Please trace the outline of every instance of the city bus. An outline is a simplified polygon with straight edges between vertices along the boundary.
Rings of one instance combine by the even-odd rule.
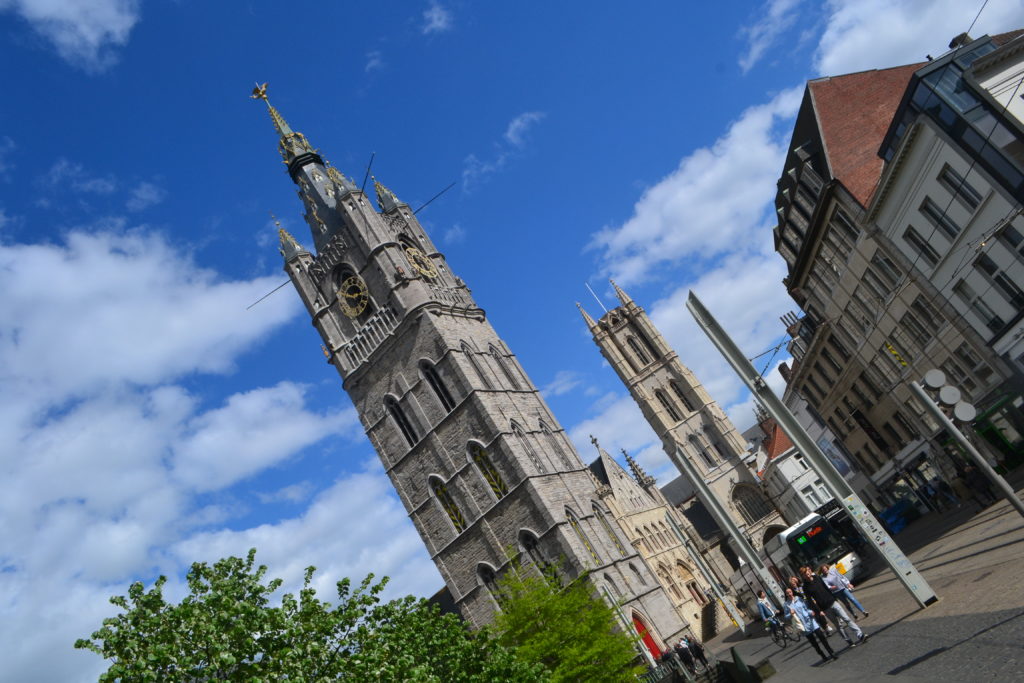
[[[835,564],[839,572],[851,581],[865,570],[863,558],[853,550],[849,543],[830,521],[820,514],[813,512],[765,543],[764,550],[778,580],[785,584],[789,576],[799,576],[797,569],[802,566],[809,566],[816,571],[824,563]]]

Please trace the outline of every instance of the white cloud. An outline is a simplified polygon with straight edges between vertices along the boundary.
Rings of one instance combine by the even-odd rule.
[[[769,0],[763,10],[763,14],[759,20],[753,24],[742,29],[741,33],[746,36],[748,43],[747,52],[739,59],[739,64],[743,73],[747,73],[761,58],[764,54],[775,42],[782,33],[791,26],[799,16],[796,10],[802,0]]]
[[[275,491],[263,493],[257,492],[256,496],[261,503],[267,504],[285,502],[295,504],[305,502],[314,491],[314,485],[308,481],[303,481],[298,483],[289,485],[281,488]]]
[[[392,591],[431,592],[442,584],[380,466],[337,480],[294,518],[249,529],[237,527],[238,515],[247,509],[231,484],[301,455],[302,450],[329,435],[355,440],[368,451],[349,407],[311,410],[305,387],[289,382],[238,391],[209,407],[207,398],[176,382],[187,378],[191,388],[200,374],[229,371],[241,356],[299,311],[293,296],[267,300],[256,315],[243,308],[279,279],[275,277],[231,282],[197,266],[157,235],[119,229],[107,223],[94,234],[73,230],[62,243],[0,245],[0,434],[0,527],[0,641],[19,644],[0,663],[0,679],[41,681],[94,680],[105,666],[97,656],[70,648],[75,638],[87,636],[115,611],[106,598],[124,592],[129,580],[167,573],[175,580],[194,559],[212,559],[256,545],[273,573],[301,581],[301,568],[310,563],[322,567],[321,584],[328,587],[345,574],[357,578],[374,569],[399,576]],[[271,493],[274,498],[300,504],[315,492],[304,482]],[[364,524],[366,510],[374,509],[374,525]],[[235,520],[235,531],[219,531],[229,520]]]
[[[117,183],[113,176],[98,176],[88,173],[81,164],[72,162],[65,158],[59,158],[39,182],[50,192],[56,192],[69,188],[77,192],[102,195],[106,195],[116,191]]]
[[[459,224],[454,224],[452,227],[445,231],[443,238],[444,243],[448,245],[457,244],[464,242],[466,237],[466,230]]]
[[[356,423],[355,410],[350,409],[331,415],[319,415],[301,412],[305,399],[303,388],[290,382],[282,382],[276,386],[234,395],[223,408],[212,410],[195,419],[188,427],[189,434],[175,451],[174,472],[177,478],[194,490],[205,491],[224,488],[246,477],[278,464],[292,455],[330,435],[339,434]]]
[[[525,135],[532,126],[544,118],[545,113],[534,111],[532,112],[526,112],[514,118],[509,124],[504,135],[506,141],[515,147],[522,147],[525,143]]]
[[[367,73],[381,69],[385,66],[381,51],[377,50],[372,50],[367,53],[366,58],[366,62],[363,70]]]
[[[164,200],[166,196],[166,191],[162,188],[152,183],[143,181],[138,184],[133,190],[126,204],[127,210],[136,212],[143,210],[151,206],[158,204]]]
[[[493,155],[483,159],[472,153],[465,158],[462,176],[463,191],[469,192],[478,184],[485,182],[492,174],[500,170],[516,155],[525,147],[525,135],[529,129],[546,115],[542,112],[533,111],[521,114],[512,119],[508,125],[501,141],[496,143]]]
[[[568,393],[581,384],[582,379],[578,373],[572,371],[560,370],[556,374],[553,380],[541,389],[542,395],[546,398],[553,396],[559,396]]]
[[[86,2],[75,0],[0,0],[0,11],[14,12],[29,23],[35,31],[51,43],[65,61],[88,72],[100,72],[116,63],[116,48],[126,44],[130,33],[140,17],[138,0],[90,0]]]
[[[711,147],[701,148],[685,156],[675,171],[644,192],[634,208],[633,216],[620,226],[604,228],[594,235],[590,247],[602,250],[603,270],[623,285],[648,279],[656,266],[686,258],[691,265],[728,253],[754,239],[764,240],[762,221],[774,193],[790,132],[786,128],[799,105],[803,88],[795,88],[780,93],[767,103],[747,109]]]
[[[815,70],[822,75],[837,75],[875,68],[883,68],[924,61],[927,54],[937,57],[947,51],[951,39],[968,28],[978,12],[979,6],[957,0],[904,0],[900,2],[889,0],[830,0],[826,27],[815,55]],[[974,38],[988,33],[994,34],[1024,27],[1024,5],[1017,1],[987,3],[971,33]]]
[[[453,18],[451,12],[436,2],[431,2],[428,8],[422,14],[423,22],[421,30],[424,35],[447,32],[453,28]]]

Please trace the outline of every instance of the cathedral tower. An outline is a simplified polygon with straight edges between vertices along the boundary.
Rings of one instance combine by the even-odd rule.
[[[475,627],[491,622],[495,609],[494,582],[509,565],[508,552],[518,553],[524,565],[541,568],[561,561],[564,574],[591,571],[594,582],[622,602],[624,616],[652,632],[659,648],[685,627],[642,559],[610,522],[591,476],[537,389],[407,205],[375,179],[376,205],[348,178],[326,161],[266,102],[280,140],[279,149],[305,209],[316,253],[307,252],[288,232],[280,231],[285,268],[320,334],[329,362],[335,367],[386,472],[462,614]],[[253,97],[266,100],[265,86],[254,91]]]
[[[734,520],[759,549],[766,538],[786,526],[779,514],[767,501],[751,471],[744,463],[746,445],[734,426],[696,377],[681,361],[641,308],[620,288],[612,282],[621,305],[608,312],[596,322],[580,308],[595,342],[625,385],[669,453],[678,448],[694,464],[713,493],[725,506]]]

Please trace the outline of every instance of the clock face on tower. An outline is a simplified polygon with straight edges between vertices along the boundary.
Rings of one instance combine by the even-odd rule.
[[[364,281],[357,275],[352,275],[343,281],[337,292],[337,296],[342,312],[350,318],[356,318],[364,312],[369,302],[368,290]]]
[[[436,277],[438,273],[437,269],[433,262],[415,247],[406,247],[405,251],[408,259],[413,268],[425,277],[432,278]]]

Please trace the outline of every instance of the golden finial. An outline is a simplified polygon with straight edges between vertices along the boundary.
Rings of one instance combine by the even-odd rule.
[[[267,93],[267,87],[269,83],[265,82],[261,85],[257,82],[255,87],[250,95],[251,99],[261,99],[268,102]]]

